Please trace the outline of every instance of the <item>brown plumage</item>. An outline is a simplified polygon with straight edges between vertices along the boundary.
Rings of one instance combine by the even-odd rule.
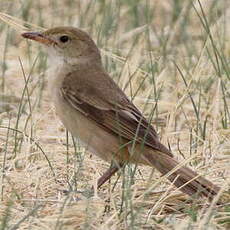
[[[156,132],[150,123],[143,117],[141,113],[103,69],[99,51],[91,38],[84,31],[70,27],[58,27],[46,31],[43,33],[24,33],[23,37],[38,41],[46,46],[50,52],[53,70],[51,76],[49,76],[49,87],[57,112],[66,128],[75,136],[76,136],[94,153],[105,160],[116,162],[115,166],[107,171],[98,181],[98,188],[106,181],[124,164],[128,162],[135,163],[139,163],[153,166],[164,175],[168,173],[180,164],[174,159],[172,154],[159,140]],[[210,182],[187,167],[182,166],[170,175],[169,174],[168,179],[183,192],[189,195],[197,194],[212,198],[217,194],[220,188]]]

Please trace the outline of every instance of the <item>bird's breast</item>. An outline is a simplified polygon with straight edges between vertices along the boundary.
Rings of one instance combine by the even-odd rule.
[[[78,138],[81,142],[89,151],[94,153],[106,161],[110,161],[114,157],[113,155],[119,150],[120,144],[116,136],[110,134],[103,129],[94,121],[89,118],[73,107],[70,103],[66,101],[61,92],[62,83],[66,75],[69,71],[60,67],[55,67],[57,68],[50,69],[51,73],[48,80],[49,93],[52,101],[55,107],[56,112],[63,124],[70,133],[74,136]]]

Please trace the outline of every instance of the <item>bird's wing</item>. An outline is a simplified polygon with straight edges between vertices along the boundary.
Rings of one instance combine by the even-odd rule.
[[[171,152],[159,142],[156,132],[150,123],[146,120],[135,106],[125,95],[116,84],[106,73],[100,73],[103,75],[102,82],[97,84],[96,86],[91,82],[92,76],[87,76],[88,72],[85,72],[84,76],[79,76],[79,72],[74,72],[68,74],[65,78],[62,85],[61,92],[64,99],[74,108],[79,111],[90,119],[96,122],[101,127],[110,133],[116,134],[119,137],[125,138],[129,142],[133,143],[133,141],[138,143],[143,144],[172,156]],[[70,81],[74,84],[69,84]]]

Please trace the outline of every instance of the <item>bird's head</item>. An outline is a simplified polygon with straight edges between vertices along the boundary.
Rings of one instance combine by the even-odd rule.
[[[62,58],[65,62],[70,63],[81,62],[85,60],[96,61],[100,61],[100,53],[96,45],[87,33],[79,29],[72,27],[54,27],[56,28],[49,29],[43,32],[26,32],[22,34],[23,37],[29,39],[36,41],[44,45],[47,52],[51,58],[56,58],[54,57]]]

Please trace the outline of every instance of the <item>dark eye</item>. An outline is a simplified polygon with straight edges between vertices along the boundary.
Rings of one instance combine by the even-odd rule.
[[[60,41],[63,43],[67,42],[69,39],[69,37],[65,35],[64,35],[60,37]]]

